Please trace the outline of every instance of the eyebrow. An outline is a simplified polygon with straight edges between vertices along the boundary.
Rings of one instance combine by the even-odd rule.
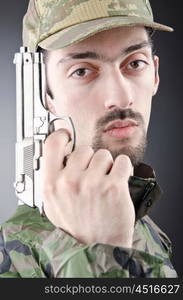
[[[102,54],[99,54],[95,52],[91,51],[88,51],[84,52],[76,52],[67,54],[67,56],[60,59],[59,62],[59,63],[63,63],[69,60],[78,59],[91,59],[98,60],[106,62],[111,62],[111,59],[108,58]],[[141,49],[147,47],[151,48],[151,45],[149,41],[144,41],[130,46],[122,50],[121,55],[127,55],[133,52]]]

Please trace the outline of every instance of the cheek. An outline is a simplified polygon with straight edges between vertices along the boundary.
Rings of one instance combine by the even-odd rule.
[[[77,144],[83,144],[87,142],[89,144],[94,134],[94,128],[96,121],[97,117],[99,113],[97,110],[97,106],[94,102],[95,96],[93,90],[90,85],[86,87],[77,85],[73,85],[70,81],[66,81],[56,70],[52,70],[52,74],[55,74],[54,78],[52,77],[49,81],[51,89],[53,93],[54,98],[53,103],[54,101],[54,107],[56,111],[58,116],[70,116],[72,119],[76,130],[77,140]]]
[[[133,95],[134,99],[134,104],[135,110],[142,114],[143,118],[144,118],[145,126],[146,130],[147,130],[149,122],[151,110],[152,98],[154,90],[154,84],[153,86],[154,80],[154,78],[152,74],[147,75],[143,80],[142,80],[137,83],[137,81],[133,89],[134,93]]]
[[[89,123],[96,118],[96,113],[97,115],[98,108],[96,104],[96,94],[91,86],[88,85],[87,87],[82,86],[72,86],[68,84],[61,88],[59,93],[57,95],[57,104],[61,110],[61,108],[66,112],[72,116],[76,119],[81,121],[82,123],[82,120],[87,120],[88,124]],[[59,97],[61,99],[58,101]],[[59,103],[62,102],[62,104]]]
[[[56,100],[55,102],[58,114],[60,115],[66,115],[71,117],[75,127],[76,133],[77,145],[90,145],[94,134],[94,127],[96,122],[97,114],[97,108],[94,102],[91,98],[91,93],[77,92],[72,88],[69,89],[60,89],[59,93],[56,96]]]

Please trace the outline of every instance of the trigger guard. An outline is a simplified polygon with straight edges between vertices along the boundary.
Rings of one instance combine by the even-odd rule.
[[[71,139],[72,143],[73,143],[71,152],[73,152],[75,148],[76,142],[76,133],[75,129],[74,124],[71,117],[67,117],[68,116],[64,117],[59,117],[52,120],[49,124],[48,131],[48,135],[49,135],[53,132],[55,131],[55,127],[54,122],[57,120],[63,120],[67,122],[71,125],[72,131]]]

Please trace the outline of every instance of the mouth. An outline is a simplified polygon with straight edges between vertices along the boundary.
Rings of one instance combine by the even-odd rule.
[[[123,120],[117,120],[109,123],[104,130],[104,133],[114,138],[120,139],[127,138],[131,137],[134,133],[138,126],[138,123],[134,120],[130,119],[127,119]]]

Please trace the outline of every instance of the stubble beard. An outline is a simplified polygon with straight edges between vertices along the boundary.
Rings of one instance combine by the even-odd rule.
[[[94,151],[95,152],[100,149],[105,149],[109,150],[114,160],[121,154],[127,155],[130,159],[133,166],[136,167],[143,161],[145,152],[146,151],[147,143],[146,131],[145,130],[144,121],[140,113],[136,113],[131,110],[132,109],[129,109],[125,110],[116,110],[110,113],[99,120],[98,121],[96,125],[95,131],[96,133],[92,141],[92,147]],[[130,143],[130,138],[126,138],[122,139],[117,143],[121,145],[121,146],[118,145],[116,150],[115,148],[110,145],[106,142],[105,142],[103,138],[104,132],[103,132],[105,127],[109,122],[114,121],[118,119],[123,120],[127,118],[129,118],[135,120],[138,124],[138,132],[140,129],[139,140],[137,146],[131,146]]]

